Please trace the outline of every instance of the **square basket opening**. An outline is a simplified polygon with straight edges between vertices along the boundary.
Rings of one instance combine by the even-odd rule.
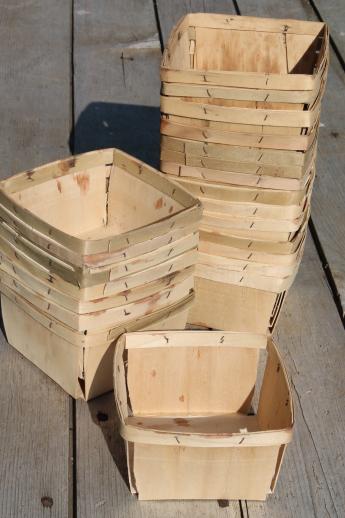
[[[267,345],[267,360],[261,388],[253,401],[255,386],[259,380],[258,373],[258,364],[260,349],[266,350],[266,336],[245,333],[191,332],[186,332],[157,333],[153,335],[142,333],[135,333],[127,336],[122,356],[120,349],[115,360],[115,367],[126,374],[117,381],[118,393],[127,394],[122,399],[126,407],[125,414],[120,410],[126,427],[157,432],[218,436],[245,433],[265,432],[271,430],[287,429],[292,426],[292,410],[289,385],[276,348],[270,340]],[[253,414],[253,404],[254,400],[258,413]],[[125,371],[121,365],[125,363]]]
[[[173,215],[186,208],[177,195],[170,195],[173,189],[166,185],[168,181],[161,177],[154,171],[122,152],[111,150],[103,150],[56,162],[21,174],[4,181],[2,185],[3,192],[17,206],[28,211],[52,227],[72,236],[85,240],[95,240],[119,235],[156,222]],[[181,191],[177,186],[175,191]]]
[[[325,54],[327,35],[327,30],[325,24],[316,22],[306,22],[294,20],[279,20],[259,18],[204,14],[200,13],[188,15],[180,21],[169,42],[168,51],[165,55],[164,64],[167,68],[186,70],[191,69],[202,71],[232,71],[250,73],[281,74],[303,74],[312,75],[317,71]]]
[[[289,73],[312,74],[317,63],[323,39],[324,30],[318,35],[285,34],[284,32],[268,32],[252,30],[219,30],[203,28],[196,28],[195,59],[194,65],[196,70],[216,70],[284,74]]]

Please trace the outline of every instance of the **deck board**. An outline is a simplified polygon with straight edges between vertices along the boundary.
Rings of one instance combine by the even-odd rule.
[[[345,227],[342,223],[345,215],[344,197],[345,193],[345,178],[344,174],[345,162],[345,128],[343,112],[339,107],[345,106],[345,73],[332,49],[330,53],[331,58],[326,93],[323,101],[318,149],[317,172],[312,201],[312,218],[318,237],[326,258],[326,262],[334,282],[342,307],[342,312],[345,316],[345,263],[343,259],[345,255]],[[259,2],[252,0],[239,0],[238,4],[242,15],[246,15],[293,18],[311,20],[317,20],[316,15],[310,4],[301,0],[292,0],[287,3],[274,0],[266,0]]]
[[[75,152],[79,153],[98,148],[117,147],[126,151],[149,163],[157,165],[159,158],[159,92],[160,88],[159,69],[161,51],[152,1],[145,0],[139,3],[134,0],[101,0],[95,3],[89,0],[76,0],[74,16],[74,72],[75,100],[75,121],[74,144]]]
[[[278,324],[278,345],[283,353],[293,382],[297,423],[293,443],[288,449],[276,491],[265,504],[242,502],[242,512],[248,516],[266,517],[319,516],[340,516],[344,504],[341,488],[344,483],[344,475],[341,468],[344,458],[341,442],[341,430],[343,426],[344,402],[332,399],[333,389],[327,380],[333,378],[341,395],[341,378],[338,373],[339,362],[343,362],[344,332],[333,300],[328,288],[315,247],[309,236],[300,272],[290,293]],[[345,241],[340,235],[329,234],[325,227],[331,223],[324,212],[329,209],[340,218],[345,206],[340,203],[344,181],[340,171],[343,162],[338,163],[332,155],[335,140],[326,124],[321,128],[318,171],[313,203],[317,228],[323,230],[322,239],[327,257],[332,257],[333,273],[337,258],[340,262]],[[238,4],[244,15],[305,18],[300,2],[269,2],[249,2],[240,0]],[[172,13],[170,22],[165,0],[158,0],[158,11],[163,34],[168,34],[178,16]],[[333,69],[330,74],[331,93],[326,94],[324,113],[334,123],[334,113],[337,105],[332,102],[332,94],[334,90]],[[330,209],[329,187],[331,167],[336,177],[335,185],[332,189],[334,207]],[[329,452],[329,437],[328,423],[332,423],[335,430],[332,435],[333,453]],[[193,11],[195,6],[190,9],[181,0],[178,5],[182,14]],[[337,129],[340,135],[343,130],[344,122],[339,115],[336,119],[342,127]],[[324,358],[325,354],[330,360],[325,373]],[[337,71],[338,82],[344,80],[338,66]],[[339,138],[337,156],[341,152]],[[308,14],[311,19],[314,13],[309,9]],[[224,11],[234,13],[230,5],[230,11]],[[341,227],[337,232],[344,232]],[[175,13],[177,9],[169,9]]]
[[[140,16],[137,16],[138,3],[132,0],[112,2],[102,1],[95,4],[83,0],[77,0],[75,15],[75,100],[76,114],[75,145],[78,152],[94,147],[117,146],[136,155],[150,163],[157,164],[159,155],[159,96],[160,88],[159,69],[161,52],[152,0],[141,1]],[[130,493],[121,475],[124,471],[123,446],[121,438],[115,433],[116,423],[113,393],[99,398],[88,404],[80,401],[76,403],[77,426],[76,439],[78,516],[87,517],[147,517],[186,518],[192,516],[239,518],[240,510],[237,502],[221,510],[216,502],[192,502],[188,503],[168,502],[156,504],[140,503]],[[99,421],[96,415],[100,412],[108,416],[108,421]],[[126,58],[125,63],[120,59],[123,54]]]
[[[339,374],[345,370],[344,347],[345,343],[343,327],[338,315],[313,243],[309,234],[303,260],[296,280],[289,293],[275,336],[292,384],[295,410],[295,431],[292,443],[288,447],[275,493],[264,503],[247,502],[247,515],[256,518],[277,516],[282,517],[302,516],[309,517],[342,516],[345,505],[344,487],[345,483],[343,432],[345,424],[345,409],[343,376]]]
[[[312,0],[319,15],[329,26],[332,38],[344,62],[345,62],[345,28],[344,24],[345,16],[345,2],[342,0],[333,0],[329,1],[321,0]]]
[[[159,79],[160,45],[153,1],[119,0],[74,0],[74,52],[72,57],[72,0],[23,2],[14,0],[2,6],[0,39],[3,65],[1,72],[1,177],[69,154],[68,141],[71,123],[76,122],[69,142],[76,152],[111,146],[119,147],[154,165],[159,163]],[[345,413],[343,373],[345,369],[344,332],[315,247],[309,235],[301,269],[290,292],[279,322],[276,337],[293,385],[296,416],[295,436],[288,449],[275,493],[265,503],[233,502],[223,508],[216,502],[138,502],[129,492],[126,482],[126,469],[122,439],[116,431],[118,426],[113,393],[87,403],[76,401],[76,500],[74,505],[77,516],[85,518],[176,518],[204,517],[209,518],[276,518],[342,516],[345,508],[345,480],[343,436]],[[0,337],[0,412],[0,515],[9,518],[32,516],[71,517],[73,513],[71,466],[71,400],[58,386],[15,351]],[[345,308],[344,207],[345,125],[340,108],[345,105],[344,72],[334,53],[323,110],[319,144],[318,175],[314,192],[312,214],[316,230]],[[233,2],[229,0],[156,0],[163,41],[179,18],[190,11],[235,13]],[[241,14],[316,19],[310,4],[301,0],[286,2],[275,0],[237,0]],[[345,14],[340,10],[336,16],[337,0],[327,3],[313,0],[322,16],[326,17],[340,52],[344,55],[341,32]],[[41,497],[53,498],[51,509],[43,507]],[[71,64],[74,69],[74,99],[71,98]]]
[[[71,0],[26,2],[12,1],[2,2],[0,40],[1,51],[0,94],[0,151],[1,159],[0,178],[68,155],[68,138],[71,120],[70,71],[71,37]],[[5,338],[0,336],[0,414],[0,516],[8,518],[49,516],[58,518],[71,516],[72,494],[70,488],[70,398],[52,381],[6,343]],[[43,507],[41,500],[45,496],[53,500],[45,500],[46,505],[52,503],[52,508]]]

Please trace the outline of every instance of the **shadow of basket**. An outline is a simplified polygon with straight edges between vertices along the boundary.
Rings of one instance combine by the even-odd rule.
[[[69,145],[73,155],[97,149],[116,147],[155,167],[159,166],[160,111],[158,107],[150,107],[138,105],[120,104],[104,102],[92,102],[80,113],[69,139]]]
[[[110,392],[86,403],[92,420],[101,430],[109,451],[121,476],[127,487],[129,489],[125,444],[119,432],[119,428],[120,422],[117,414],[114,396],[114,392]]]

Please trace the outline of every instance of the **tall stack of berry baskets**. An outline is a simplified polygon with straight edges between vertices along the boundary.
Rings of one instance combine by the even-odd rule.
[[[328,65],[328,29],[324,23],[204,14],[190,14],[183,18],[173,30],[163,56],[161,70],[162,89],[161,100],[161,170],[200,199],[204,207],[200,230],[199,258],[196,273],[196,302],[190,314],[190,323],[214,328],[240,331],[265,332],[274,328],[287,291],[295,278],[302,256],[310,210],[310,202],[314,178],[321,100],[324,92]]]

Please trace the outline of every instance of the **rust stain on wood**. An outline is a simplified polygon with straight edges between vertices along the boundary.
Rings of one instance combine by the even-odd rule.
[[[74,175],[74,179],[77,183],[79,187],[82,194],[86,194],[89,189],[90,179],[88,173],[78,173]]]
[[[183,402],[184,402],[184,398],[185,400],[183,393],[179,398],[180,401]]]
[[[68,172],[70,168],[75,166],[75,162],[76,162],[75,158],[70,158],[68,159],[59,161],[58,168],[64,173]]]
[[[155,203],[155,209],[159,209],[162,208],[163,204],[163,199],[161,196]]]

